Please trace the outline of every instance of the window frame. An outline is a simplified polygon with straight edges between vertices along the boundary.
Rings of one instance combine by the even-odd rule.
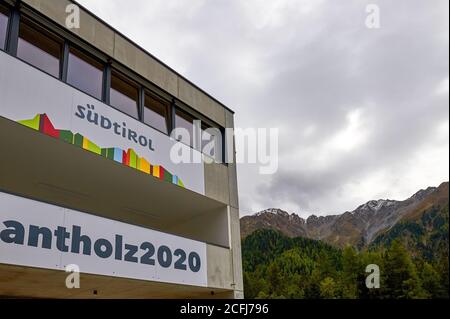
[[[214,159],[214,161],[218,160],[218,155],[220,155],[220,159],[223,163],[224,161],[224,153],[223,155],[224,149],[224,140],[225,142],[224,129],[220,126],[214,126],[204,121],[201,121],[201,134],[203,135],[204,132],[207,133],[206,130],[209,129],[213,129],[218,130],[221,138],[220,137],[219,145],[215,145],[214,148],[214,157],[209,154],[203,152],[204,145],[203,143],[203,139],[201,139],[201,150],[199,150],[201,153],[213,159]],[[215,135],[211,135],[214,139],[218,137]],[[218,150],[216,150],[216,146],[220,146]],[[209,141],[205,143],[209,143],[211,141]],[[200,137],[203,138],[203,136]]]
[[[10,8],[2,3],[0,3],[0,14],[1,14],[7,17],[6,29],[5,30],[4,39],[3,48],[0,47],[0,51],[7,52],[8,46],[8,40],[11,23],[11,18],[12,14],[11,12],[11,8]]]
[[[170,102],[163,98],[159,96],[155,93],[151,91],[147,88],[143,86],[142,99],[142,113],[141,122],[150,127],[162,133],[167,136],[170,136],[170,134],[173,128],[172,127],[172,111],[173,103]],[[148,108],[145,103],[147,96],[165,105],[166,111],[166,115],[165,120],[166,124],[167,132],[164,132],[155,127],[150,124],[145,122],[145,109]]]
[[[131,117],[136,120],[141,121],[140,100],[141,100],[140,96],[141,86],[140,84],[134,81],[129,77],[115,68],[110,67],[109,74],[110,79],[109,80],[109,85],[107,89],[107,104],[114,109]],[[135,117],[120,109],[116,106],[112,105],[111,100],[111,92],[113,89],[113,77],[117,78],[128,85],[132,86],[136,88],[136,117]],[[115,89],[114,90],[120,93],[129,97],[129,96]]]
[[[194,131],[195,127],[193,122],[194,120],[198,120],[198,118],[191,113],[187,111],[183,108],[177,107],[175,107],[173,112],[174,116],[173,125],[174,125],[173,129],[174,129],[178,128],[177,123],[177,117],[179,116],[185,120],[186,121],[192,124],[192,134],[191,139],[192,145],[189,144],[185,142],[180,139],[176,139],[177,141],[182,143],[186,145],[195,150],[200,151],[194,147],[196,135],[195,137],[194,135]],[[191,122],[185,117],[190,117],[193,121]]]
[[[66,39],[66,44],[64,47],[64,58],[63,65],[64,63],[63,77],[65,77],[63,82],[75,89],[88,95],[93,98],[102,102],[105,102],[105,77],[106,79],[105,71],[107,67],[107,63],[106,63],[87,50]],[[102,73],[100,98],[90,93],[83,90],[68,82],[69,75],[69,71],[70,57],[71,52],[78,58],[96,68],[95,63],[102,67],[97,69]],[[83,57],[77,56],[79,55],[73,53],[73,51],[79,53]],[[85,57],[88,61],[82,58]],[[93,63],[89,62],[92,61]]]
[[[64,56],[65,39],[58,35],[53,32],[47,28],[43,27],[41,24],[26,16],[21,16],[20,20],[18,23],[19,26],[17,39],[16,44],[15,56],[20,60],[37,69],[57,79],[61,79]],[[18,53],[19,45],[20,33],[22,24],[34,32],[39,34],[42,36],[47,38],[60,44],[59,56],[58,61],[58,71],[57,75],[52,74],[44,69],[29,62],[18,56],[19,52]],[[50,55],[54,55],[46,51],[41,48],[36,46],[32,43],[31,43],[26,40],[22,40],[34,46]]]
[[[218,151],[220,155],[221,164],[228,165],[225,160],[225,151],[226,143],[225,128],[206,118],[200,114],[200,115],[195,111],[190,111],[191,107],[185,105],[181,103],[174,104],[172,113],[173,115],[173,129],[177,127],[176,124],[176,116],[177,112],[181,113],[182,115],[186,115],[190,117],[194,120],[198,120],[201,121],[200,133],[203,134],[203,131],[208,128],[212,128],[216,129],[220,132],[221,136],[220,141],[221,150]],[[216,157],[212,157],[208,154],[202,152],[203,145],[200,139],[200,150],[188,144],[183,141],[177,139],[177,141],[182,143],[203,154],[211,158],[215,161],[218,160]],[[215,153],[216,156],[216,150]]]

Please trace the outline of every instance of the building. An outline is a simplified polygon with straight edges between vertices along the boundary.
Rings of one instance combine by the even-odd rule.
[[[233,140],[220,133],[233,126],[233,112],[84,8],[79,6],[80,24],[78,29],[66,24],[70,6],[77,3],[66,0],[0,0],[0,199],[0,297],[61,298],[243,298],[243,292],[236,171],[235,164],[223,160],[234,155],[234,148],[228,152],[224,145],[232,145]],[[81,274],[80,288],[68,288],[65,281],[78,266]],[[173,128],[182,128],[193,135],[177,135],[181,143],[170,137]],[[186,154],[192,161],[174,162],[177,155]],[[215,147],[207,153],[202,147],[212,141]],[[73,286],[76,280],[70,277],[69,286]],[[199,119],[202,126],[192,123]]]

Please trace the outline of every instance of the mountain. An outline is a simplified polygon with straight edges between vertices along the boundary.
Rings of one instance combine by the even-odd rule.
[[[244,290],[246,298],[291,298],[314,299],[318,298],[405,299],[449,299],[449,236],[448,181],[437,187],[430,187],[420,191],[404,201],[386,200],[373,200],[361,205],[351,212],[323,217],[311,216],[305,220],[297,215],[278,209],[269,209],[241,219],[242,250],[244,277]],[[379,289],[369,289],[366,285],[366,266],[372,264],[379,266],[381,275]]]
[[[443,221],[442,211],[447,207],[447,217],[448,215],[448,197],[449,191],[448,182],[444,182],[438,187],[429,187],[416,193],[408,199],[401,201],[383,199],[370,201],[356,208],[355,210],[338,215],[320,216],[312,215],[305,220],[297,215],[288,213],[280,209],[268,209],[251,216],[244,216],[241,220],[241,237],[244,238],[259,229],[271,229],[280,231],[284,235],[292,238],[301,237],[323,241],[334,246],[341,247],[349,245],[359,248],[370,246],[374,242],[379,246],[393,237],[394,233],[398,235],[402,233],[400,237],[411,236],[405,228],[417,226],[425,233],[430,233],[434,227],[433,221],[422,221],[424,215],[426,219]],[[399,230],[403,226],[403,233]]]

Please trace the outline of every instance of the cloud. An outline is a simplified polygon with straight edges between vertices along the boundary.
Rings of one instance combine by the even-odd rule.
[[[448,180],[448,110],[448,0],[430,2],[420,0],[336,1],[318,1],[198,0],[192,1],[170,0],[136,0],[133,6],[125,6],[119,0],[79,0],[83,4],[175,69],[236,111],[235,124],[240,127],[278,127],[280,131],[280,157],[278,174],[270,176],[260,175],[255,165],[240,165],[238,169],[241,213],[245,214],[269,207],[278,207],[294,211],[303,215],[337,213],[356,208],[359,204],[374,198],[405,198],[421,188]],[[367,29],[364,24],[366,16],[365,7],[370,2],[380,6],[381,29]]]

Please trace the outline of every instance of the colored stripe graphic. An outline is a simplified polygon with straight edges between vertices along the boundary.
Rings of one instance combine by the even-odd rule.
[[[86,150],[140,171],[146,174],[151,175],[157,178],[174,184],[184,188],[185,187],[182,181],[177,176],[172,174],[159,165],[153,165],[146,159],[138,156],[138,154],[131,148],[126,151],[116,147],[108,148],[102,148],[79,133],[74,134],[71,130],[59,130],[55,128],[46,114],[37,114],[34,118],[26,120],[21,120],[17,122],[32,129],[52,137],[77,146]]]
[[[160,176],[160,166],[153,166],[153,176],[159,178]]]
[[[39,131],[40,119],[40,115],[36,115],[33,119],[29,120],[25,120],[19,121],[17,122],[19,123],[35,130]]]
[[[49,119],[46,114],[42,114],[40,117],[40,123],[39,130],[43,133],[50,136],[55,138],[59,138],[59,130],[56,130]]]

